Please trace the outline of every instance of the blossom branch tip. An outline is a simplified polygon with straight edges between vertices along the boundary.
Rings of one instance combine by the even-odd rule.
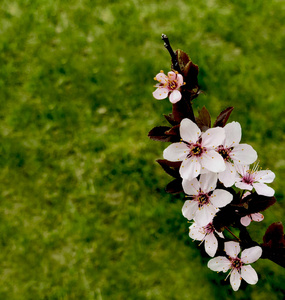
[[[164,42],[164,46],[168,51],[171,57],[173,66],[173,69],[179,72],[180,74],[181,72],[177,58],[177,57],[171,46],[168,38],[167,35],[163,34],[162,33],[161,38]]]

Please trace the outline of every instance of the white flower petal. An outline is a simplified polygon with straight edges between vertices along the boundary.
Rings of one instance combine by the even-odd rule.
[[[222,232],[219,232],[215,230],[216,233],[220,238],[224,238],[224,236]]]
[[[198,205],[197,201],[187,200],[184,204],[182,208],[182,212],[183,216],[189,220],[191,220],[193,219],[195,215],[197,210],[198,210]]]
[[[246,226],[250,225],[251,221],[251,219],[248,215],[246,216],[245,216],[240,219],[240,223],[244,226],[246,227]]]
[[[258,246],[253,246],[255,247],[248,248],[243,251],[242,251],[241,255],[241,259],[244,264],[249,264],[254,262],[260,258],[262,254],[262,248]]]
[[[168,74],[168,78],[172,81],[176,79],[176,73],[172,71],[169,71]]]
[[[259,222],[263,220],[264,218],[264,216],[260,213],[253,213],[255,214],[251,214],[251,217],[253,221]]]
[[[253,187],[254,187],[257,193],[257,194],[266,196],[271,197],[273,196],[275,192],[273,188],[267,186],[266,184],[262,183],[253,183]]]
[[[241,269],[241,277],[249,284],[256,284],[258,281],[258,277],[256,271],[249,265],[245,266],[242,266]]]
[[[233,258],[236,258],[240,251],[240,247],[239,243],[231,241],[229,242],[225,242],[225,251],[227,254],[228,255]]]
[[[201,145],[209,149],[213,149],[223,144],[225,137],[225,133],[224,128],[218,127],[214,127],[216,128],[211,128],[209,129],[201,135],[202,140]]]
[[[154,98],[160,100],[165,99],[168,95],[169,92],[167,88],[158,87],[153,93]]]
[[[199,138],[201,134],[201,132],[199,128],[194,122],[189,119],[186,118],[182,120],[180,124],[180,135],[183,140],[189,143],[196,143]]]
[[[214,258],[209,261],[207,265],[208,267],[209,268],[214,271],[219,272],[221,271],[225,273],[226,272],[230,269],[231,265],[231,263],[227,258],[222,256],[217,256],[219,257]]]
[[[254,180],[262,183],[269,183],[273,182],[274,178],[275,180],[275,175],[272,171],[268,170],[263,170],[255,172],[254,176]]]
[[[210,151],[208,151],[202,154],[201,159],[201,163],[204,168],[212,172],[218,173],[219,172],[223,172],[226,168],[224,161],[221,155],[216,152],[217,151],[212,150]]]
[[[181,161],[186,157],[189,152],[189,149],[186,144],[182,142],[177,142],[179,143],[174,143],[170,145],[163,151],[163,155],[164,159],[171,161]]]
[[[225,148],[230,148],[230,147],[238,145],[241,139],[241,127],[239,123],[234,121],[225,125],[224,129],[225,131],[225,140],[224,144]]]
[[[249,169],[249,165],[236,164],[235,166],[238,173],[243,177],[247,174],[247,172]]]
[[[218,247],[218,243],[217,239],[214,234],[215,233],[211,233],[207,235],[206,234],[204,245],[205,246],[205,250],[209,256],[214,257],[216,253]]]
[[[182,180],[182,185],[183,189],[186,194],[191,196],[192,195],[198,195],[199,193],[200,185],[196,177],[190,181],[185,179]]]
[[[192,239],[196,240],[201,241],[203,240],[206,234],[205,235],[205,231],[203,227],[199,226],[195,223],[193,223],[189,228],[189,235]]]
[[[172,103],[176,103],[180,100],[182,96],[180,92],[181,91],[175,90],[171,92],[169,98],[170,102]]]
[[[232,201],[233,197],[233,195],[227,191],[219,189],[216,189],[211,196],[210,202],[216,207],[223,207],[230,203]]]
[[[246,183],[239,181],[241,182],[236,182],[235,185],[237,188],[244,190],[250,190],[250,192],[253,188],[252,185]]]
[[[199,179],[201,189],[203,193],[207,193],[215,189],[216,188],[217,180],[217,174],[212,172],[210,172],[205,174],[204,174],[200,176],[200,181]]]
[[[183,86],[184,81],[183,83],[183,76],[181,74],[177,74],[177,80],[178,86],[179,88],[182,84]]]
[[[237,291],[239,289],[241,282],[241,276],[239,272],[238,273],[237,269],[233,269],[233,271],[231,273],[230,278],[230,282],[232,287],[234,291]]]
[[[201,208],[200,206],[196,212],[194,219],[198,226],[205,226],[210,223],[213,219],[218,209],[213,206],[214,205],[209,204],[207,205],[203,205]]]
[[[164,84],[168,81],[168,79],[166,75],[164,73],[160,72],[161,73],[158,73],[155,77],[158,82]]]
[[[233,164],[229,162],[225,162],[226,168],[227,169],[223,172],[220,172],[218,175],[219,180],[226,186],[224,187],[231,187],[236,181],[237,173],[234,164]]]
[[[250,145],[246,144],[240,144],[236,146],[235,146],[233,150],[231,151],[229,156],[232,158],[235,163],[244,164],[251,164],[255,162],[257,158],[257,153]]]
[[[182,178],[190,181],[194,178],[195,178],[200,174],[201,166],[197,158],[195,157],[191,157],[189,158],[185,158],[182,163],[179,170],[180,174]]]

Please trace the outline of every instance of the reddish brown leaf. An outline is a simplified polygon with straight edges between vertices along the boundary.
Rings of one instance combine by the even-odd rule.
[[[203,107],[199,112],[198,118],[197,116],[196,118],[196,122],[198,126],[202,131],[206,131],[207,129],[211,127],[211,118],[209,113],[205,106],[203,106]]]
[[[170,115],[165,115],[164,113],[164,116],[169,123],[173,126],[178,125],[178,121],[177,123],[174,118],[172,113],[168,114]]]
[[[173,127],[165,132],[165,134],[174,136],[178,136],[180,140],[180,131],[179,133],[180,124],[174,126]]]
[[[179,49],[177,51],[176,49],[176,54],[179,65],[181,72],[181,73],[184,77],[183,73],[184,75],[184,70],[187,64],[190,60],[189,56],[188,55],[188,54],[183,51]]]
[[[175,130],[174,128],[174,131],[170,131],[171,134],[166,133],[170,130],[171,130],[171,127],[163,126],[157,126],[159,127],[154,127],[148,134],[148,135],[152,140],[166,142],[179,142],[180,140],[180,136],[174,134]]]
[[[184,80],[186,83],[186,84],[183,88],[187,89],[185,90],[191,90],[196,89],[198,90],[194,92],[197,93],[199,89],[198,84],[198,74],[199,70],[198,65],[195,64],[191,61],[189,61],[185,67],[183,77],[184,75]]]
[[[225,126],[228,119],[230,115],[234,108],[233,107],[229,107],[227,108],[223,111],[220,113],[215,122],[213,126],[214,127],[223,127]]]
[[[180,166],[182,162],[171,162],[167,160],[163,159],[160,159],[156,161],[159,163],[166,173],[175,178],[180,178],[179,171]]]
[[[265,210],[271,206],[276,202],[276,198],[274,197],[270,197],[259,195],[256,192],[248,196],[250,200],[248,202],[248,214],[250,214],[260,212]],[[247,196],[246,198],[243,200],[247,200]]]
[[[282,222],[278,222],[271,224],[268,228],[264,236],[263,235],[263,240],[265,244],[271,244],[271,247],[285,247],[284,230]]]
[[[262,244],[261,245],[263,251],[262,256],[262,258],[267,258],[285,268],[285,246],[284,231],[283,226],[281,222],[278,222],[271,224],[268,228],[263,238],[264,243]]]
[[[167,193],[175,194],[183,192],[182,184],[182,180],[181,178],[179,179],[180,178],[176,179],[167,184],[166,189],[165,189]]]

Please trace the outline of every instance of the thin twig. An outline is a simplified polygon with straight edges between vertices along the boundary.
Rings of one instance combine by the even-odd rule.
[[[225,225],[225,229],[230,233],[240,242],[242,241],[230,230],[227,226],[226,227]]]

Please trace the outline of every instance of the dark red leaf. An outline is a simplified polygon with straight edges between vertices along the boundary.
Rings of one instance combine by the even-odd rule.
[[[163,159],[160,159],[156,161],[159,163],[166,173],[173,177],[178,178],[180,178],[179,171],[180,166],[182,162],[171,162],[167,160]]]
[[[164,116],[169,123],[173,126],[178,125],[178,121],[177,123],[174,118],[172,113],[168,114],[170,115],[165,115],[164,113]]]
[[[276,202],[276,198],[274,197],[270,197],[259,195],[256,192],[248,196],[250,200],[248,202],[248,213],[246,214],[250,214],[260,212],[265,210],[271,206]],[[243,199],[245,200],[248,198],[246,197]]]
[[[148,135],[152,140],[166,142],[176,142],[180,141],[180,136],[174,135],[174,131],[170,133],[172,134],[171,135],[167,133],[170,129],[171,131],[171,127],[163,126],[157,126],[159,127],[154,127],[148,134]]]
[[[188,54],[183,51],[179,49],[177,49],[176,52],[176,54],[179,65],[181,72],[184,78],[184,70],[187,64],[190,60],[189,56],[188,55]]]
[[[285,247],[284,230],[282,222],[277,222],[272,224],[268,227],[268,228],[264,236],[263,235],[263,240],[265,244],[269,244],[270,243],[272,247]]]
[[[201,130],[201,131],[205,131],[211,127],[211,118],[209,113],[205,106],[203,106],[203,107],[199,112],[198,118],[197,116],[196,118],[196,122],[198,126]]]
[[[225,126],[228,119],[230,115],[234,108],[233,107],[229,107],[227,108],[223,111],[220,113],[215,122],[213,126],[214,127],[223,127]]]
[[[165,132],[165,134],[174,136],[178,136],[178,139],[180,139],[180,131],[179,133],[180,124],[174,126],[173,127]]]
[[[197,93],[199,89],[198,84],[198,74],[199,70],[198,66],[191,61],[189,61],[185,67],[183,77],[184,75],[184,80],[186,83],[186,85],[182,87],[185,88],[187,90],[191,90],[196,89],[195,93]]]
[[[167,184],[166,189],[165,189],[167,193],[175,194],[183,192],[182,183],[182,178],[178,178],[174,180]]]
[[[271,224],[268,228],[263,238],[264,243],[260,245],[263,249],[262,258],[267,258],[285,268],[285,247],[284,230],[283,226],[281,222],[278,222]]]

